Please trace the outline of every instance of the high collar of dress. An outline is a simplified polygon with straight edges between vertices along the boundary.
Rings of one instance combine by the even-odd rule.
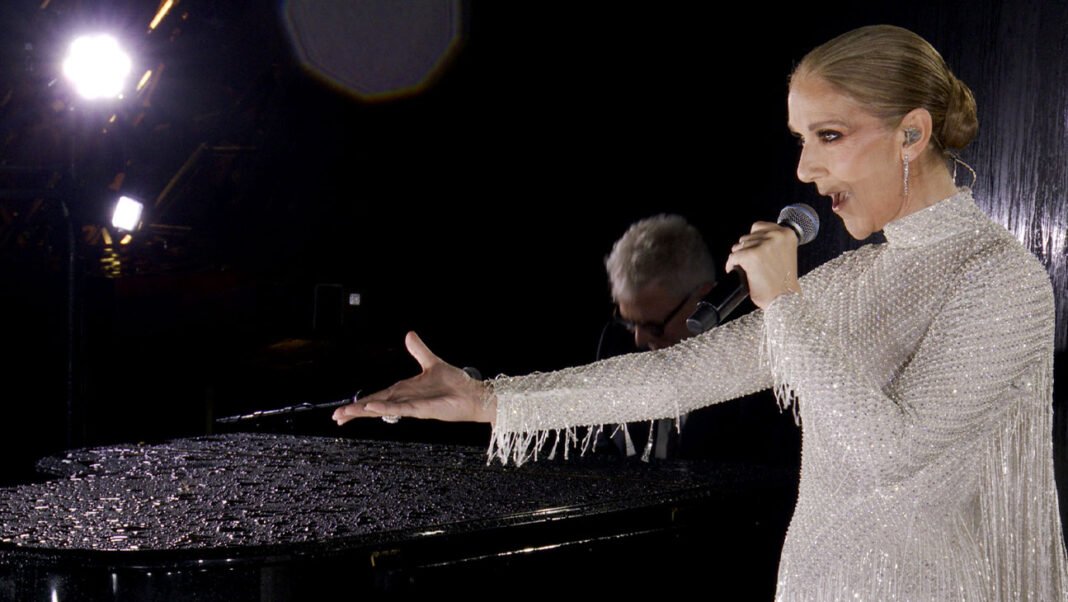
[[[908,247],[928,245],[958,234],[967,230],[974,230],[977,224],[977,208],[974,203],[970,188],[961,187],[956,194],[940,201],[928,207],[887,224],[883,232],[889,245],[895,247]]]

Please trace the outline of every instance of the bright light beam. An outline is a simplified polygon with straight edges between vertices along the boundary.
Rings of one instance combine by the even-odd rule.
[[[174,3],[173,0],[165,0],[161,5],[155,16],[149,24],[149,29],[154,30],[168,13],[172,8]]]

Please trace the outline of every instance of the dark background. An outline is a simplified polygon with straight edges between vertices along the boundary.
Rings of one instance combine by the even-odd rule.
[[[146,32],[155,1],[64,2],[15,0],[0,7],[0,125],[3,191],[0,207],[0,306],[4,319],[2,482],[30,479],[33,459],[69,446],[158,439],[212,432],[218,416],[338,398],[382,386],[416,369],[401,346],[405,331],[416,329],[437,353],[458,365],[475,365],[487,376],[549,370],[592,360],[599,332],[611,310],[602,260],[617,236],[635,219],[662,212],[680,212],[702,229],[718,259],[750,222],[773,217],[786,202],[809,201],[825,218],[820,238],[801,253],[805,270],[854,245],[821,198],[793,178],[798,147],[785,128],[786,77],[809,48],[856,26],[884,22],[907,26],[931,41],[978,97],[981,136],[963,156],[980,174],[974,186],[979,205],[1008,227],[1048,265],[1058,299],[1058,376],[1063,384],[1066,317],[1065,216],[1068,82],[1068,5],[1064,2],[874,2],[861,7],[807,3],[794,9],[734,7],[730,14],[700,5],[474,2],[461,4],[462,38],[426,89],[406,97],[369,102],[328,83],[301,65],[285,31],[285,2],[182,0],[155,31]],[[157,73],[145,90],[106,107],[77,103],[65,88],[57,65],[72,33],[91,25],[116,29],[135,56],[134,80],[148,68]],[[487,428],[426,424],[332,426],[325,410],[292,420],[266,419],[249,428],[363,436],[486,442]],[[68,413],[66,385],[66,238],[58,198],[69,198],[77,242],[74,414]],[[127,246],[105,232],[110,204],[120,192],[146,200],[145,224]],[[1066,431],[1060,419],[1054,437],[1062,451]],[[358,308],[343,302],[354,291],[362,296]]]

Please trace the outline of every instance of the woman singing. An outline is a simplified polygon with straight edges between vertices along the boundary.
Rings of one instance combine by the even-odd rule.
[[[1051,405],[1054,311],[1052,290],[1045,269],[1004,228],[988,219],[954,179],[956,152],[971,142],[977,130],[976,106],[969,88],[952,74],[936,50],[914,33],[892,26],[872,26],[848,32],[809,52],[792,73],[788,98],[789,126],[801,143],[797,177],[815,185],[857,240],[881,230],[887,241],[847,252],[798,279],[794,231],[760,221],[734,245],[726,267],[745,270],[757,312],[669,348],[555,372],[478,382],[437,358],[410,332],[406,343],[424,372],[334,413],[339,424],[356,417],[391,415],[493,422],[490,456],[521,463],[543,448],[575,444],[576,427],[667,417],[771,387],[784,406],[794,404],[804,436],[799,496],[780,560],[777,598],[785,600],[1064,600],[1068,594],[1068,574],[1053,474]]]

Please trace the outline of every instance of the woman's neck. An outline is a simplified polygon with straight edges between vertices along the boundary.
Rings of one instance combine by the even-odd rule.
[[[917,161],[914,166],[910,165],[911,171],[909,181],[909,195],[903,199],[902,206],[895,219],[920,211],[956,194],[957,187],[948,169],[940,161],[935,165]]]

